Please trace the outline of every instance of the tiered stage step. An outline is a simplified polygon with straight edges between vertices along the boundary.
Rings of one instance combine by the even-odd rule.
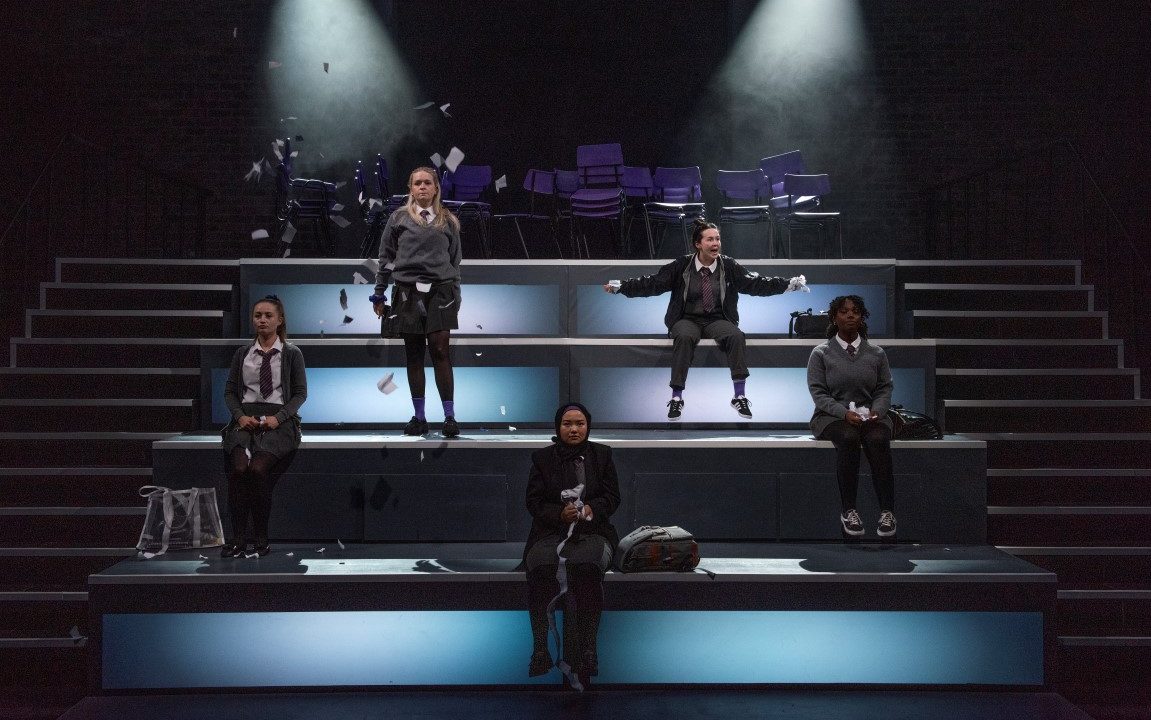
[[[307,432],[292,466],[277,484],[271,526],[274,537],[287,540],[330,538],[370,542],[499,542],[525,539],[531,522],[523,508],[531,451],[548,445],[550,433],[493,430],[467,430],[457,439],[405,437],[396,433]],[[838,540],[841,534],[834,450],[830,442],[812,440],[809,435],[748,431],[711,432],[676,430],[593,430],[593,439],[611,446],[620,481],[622,504],[613,519],[624,532],[640,525],[680,525],[709,540]],[[955,435],[938,441],[896,441],[893,446],[900,537],[905,541],[978,544],[986,541],[986,487],[983,443]],[[215,486],[223,504],[227,494],[219,435],[185,435],[154,443],[154,484],[175,488]],[[860,511],[871,525],[879,515],[867,476],[861,479]]]
[[[601,685],[694,684],[827,684],[1043,686],[1053,640],[1054,576],[987,546],[776,544],[704,544],[700,567],[694,573],[608,574],[599,647]],[[90,638],[99,686],[106,690],[173,688],[496,685],[548,684],[558,682],[558,672],[529,681],[524,668],[530,649],[523,574],[516,571],[520,544],[452,546],[339,545],[280,545],[261,559],[222,560],[214,549],[124,561],[90,578],[90,603],[98,622]],[[675,662],[651,662],[653,657],[675,658]]]

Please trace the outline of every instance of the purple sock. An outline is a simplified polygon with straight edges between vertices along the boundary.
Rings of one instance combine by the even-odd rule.
[[[442,401],[445,418],[450,417],[454,417],[454,400],[445,400]]]
[[[676,388],[672,387],[672,399],[682,399],[683,388]]]
[[[425,398],[417,398],[413,397],[412,400],[415,417],[421,420],[425,419]]]
[[[739,397],[745,395],[746,380],[733,380],[734,389],[734,393],[735,397]]]

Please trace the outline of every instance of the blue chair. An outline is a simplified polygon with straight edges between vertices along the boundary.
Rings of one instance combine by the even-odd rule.
[[[632,166],[624,166],[621,181],[624,197],[625,228],[623,232],[630,256],[632,233],[632,225],[637,215],[642,214],[644,205],[654,199],[655,187],[650,169],[646,167]],[[645,222],[646,237],[650,256],[652,252],[650,231],[647,227]]]
[[[619,253],[624,253],[624,193],[622,187],[624,160],[621,145],[616,143],[577,146],[577,166],[580,188],[571,194],[571,212],[576,232],[590,258],[590,251],[584,226],[585,222],[591,220],[605,220],[612,226]]]
[[[653,175],[654,191],[654,200],[644,205],[651,257],[655,257],[656,249],[653,245],[662,246],[662,241],[667,227],[674,223],[680,226],[686,249],[689,253],[693,250],[687,224],[706,214],[706,207],[703,201],[701,172],[698,166],[672,168],[657,167]],[[660,243],[653,244],[652,223],[658,224],[660,231]]]

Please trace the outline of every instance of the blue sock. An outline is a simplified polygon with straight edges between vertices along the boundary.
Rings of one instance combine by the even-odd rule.
[[[442,401],[445,418],[450,417],[454,417],[454,400],[445,400]]]
[[[414,409],[414,413],[415,417],[421,420],[425,419],[425,398],[417,398],[413,397],[412,401]]]
[[[733,380],[734,389],[734,393],[735,397],[739,397],[745,395],[746,380]]]
[[[683,388],[678,388],[672,387],[672,399],[682,399]]]

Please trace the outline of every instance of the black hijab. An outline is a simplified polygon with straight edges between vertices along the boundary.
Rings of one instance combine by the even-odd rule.
[[[556,434],[552,439],[554,450],[561,463],[566,463],[585,454],[590,436],[592,420],[590,413],[584,405],[570,401],[560,406],[555,415],[554,422]],[[583,414],[587,423],[588,433],[583,442],[574,446],[566,444],[560,439],[561,425],[564,414],[572,409],[577,410]]]

